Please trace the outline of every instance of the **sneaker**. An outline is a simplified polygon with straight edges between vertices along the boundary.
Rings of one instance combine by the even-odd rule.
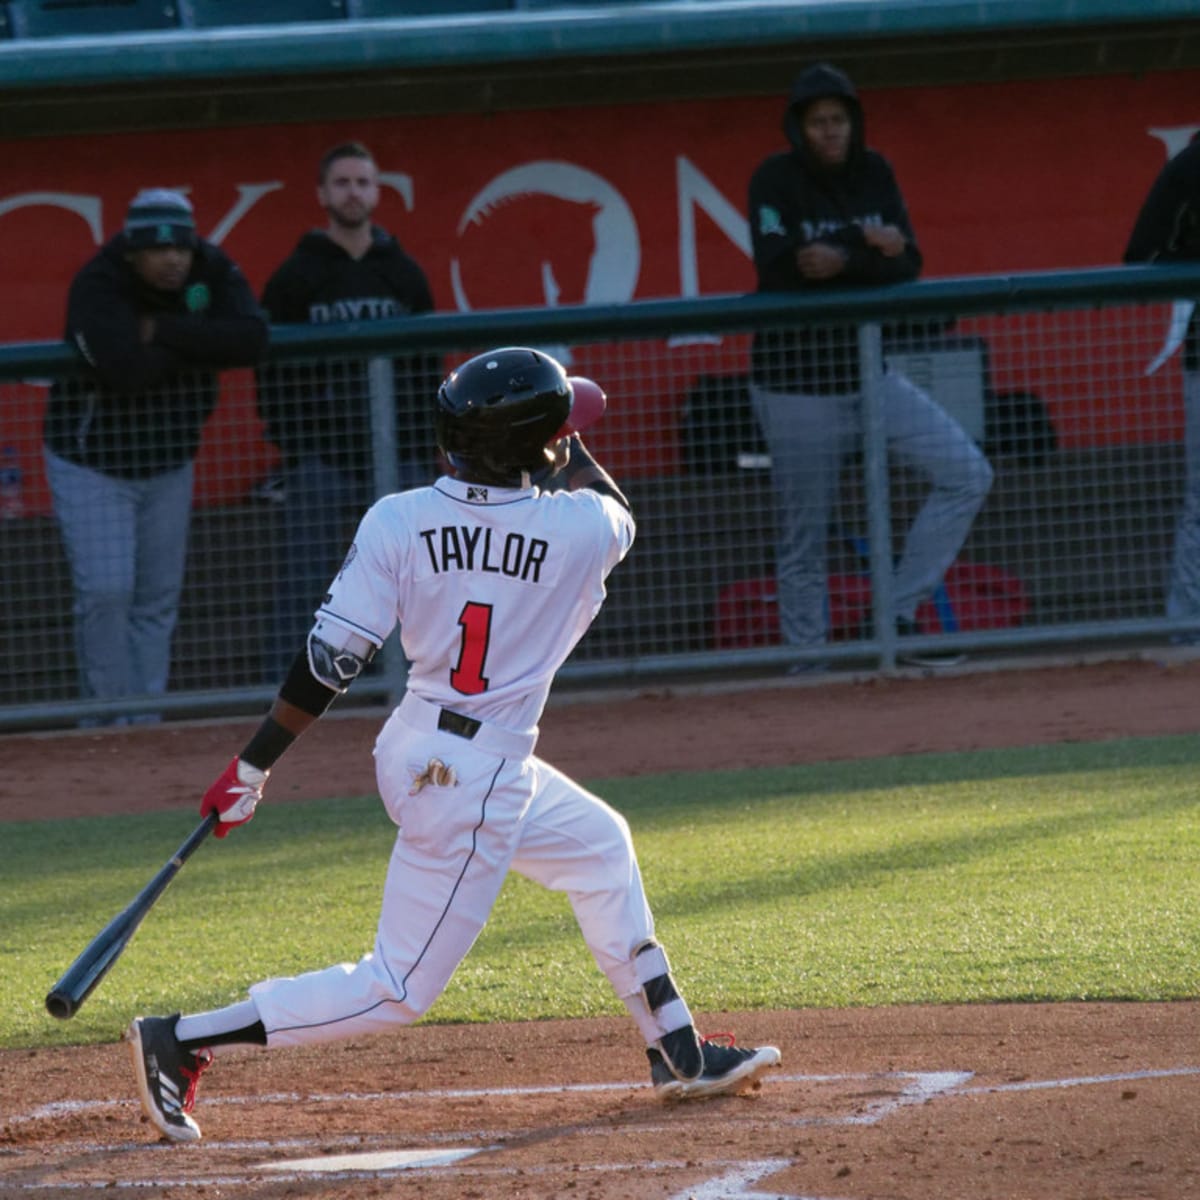
[[[286,483],[284,477],[279,474],[272,474],[259,480],[250,487],[248,495],[250,499],[265,502],[276,505],[282,505],[286,500]]]
[[[646,1051],[651,1067],[651,1080],[656,1093],[666,1101],[700,1098],[727,1093],[738,1093],[758,1089],[761,1085],[761,1076],[767,1069],[780,1066],[781,1053],[775,1046],[765,1046],[752,1049],[735,1046],[732,1034],[719,1034],[702,1040],[704,1068],[700,1076],[690,1082],[678,1079],[663,1060],[659,1051],[652,1047]]]
[[[966,654],[961,652],[929,649],[919,650],[907,650],[899,649],[896,660],[907,665],[931,668],[947,668],[963,665],[967,660]],[[899,616],[896,621],[897,634],[902,638],[919,635],[921,630],[916,622]]]
[[[791,677],[818,676],[827,673],[831,670],[831,663],[825,659],[815,661],[801,661],[790,663],[786,670],[786,674]]]
[[[149,1120],[171,1141],[192,1142],[200,1140],[202,1131],[190,1115],[199,1077],[212,1061],[212,1053],[207,1050],[194,1053],[181,1047],[173,1032],[179,1014],[166,1018],[142,1017],[133,1019],[125,1034],[125,1039],[130,1045],[142,1108]]]

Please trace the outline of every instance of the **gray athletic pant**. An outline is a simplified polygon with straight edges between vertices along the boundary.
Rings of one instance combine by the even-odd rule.
[[[1184,371],[1185,447],[1185,488],[1183,505],[1177,524],[1166,610],[1168,617],[1200,617],[1200,371]],[[1200,632],[1181,636],[1181,641],[1200,641]]]
[[[751,386],[752,403],[770,450],[778,511],[777,581],[782,637],[786,644],[805,646],[823,645],[827,635],[827,548],[831,513],[843,461],[861,442],[861,399],[858,393],[838,395],[782,394]],[[896,616],[912,619],[918,605],[932,594],[958,553],[991,487],[993,472],[982,452],[951,416],[903,375],[889,369],[881,379],[883,416],[888,450],[897,462],[921,472],[931,488],[907,535],[895,572],[893,592]]]

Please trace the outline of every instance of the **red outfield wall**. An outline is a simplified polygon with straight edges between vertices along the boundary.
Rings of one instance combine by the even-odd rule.
[[[28,341],[59,337],[65,291],[73,272],[118,225],[129,197],[142,185],[186,188],[196,205],[201,230],[235,256],[257,290],[305,229],[323,223],[314,196],[314,165],[325,148],[353,137],[372,146],[388,183],[379,218],[426,267],[440,311],[746,292],[754,287],[744,209],[747,178],[763,156],[782,147],[782,96],[279,126],[54,138],[11,143],[0,167],[0,277],[4,282],[0,341]],[[1118,261],[1140,201],[1159,167],[1200,124],[1200,72],[1177,72],[1140,79],[1123,76],[865,92],[868,140],[895,165],[925,257],[927,277],[1110,265]],[[1091,421],[1078,407],[1094,389],[1063,382],[1061,370],[1046,393],[1066,446],[1131,439],[1134,426]],[[1170,407],[1174,415],[1156,428],[1162,438],[1179,433],[1176,362],[1153,378],[1152,391],[1137,401]],[[35,482],[38,393],[32,392],[3,441],[17,440]],[[254,420],[244,400],[220,416],[209,442],[225,439],[220,427]],[[245,480],[220,483],[206,466],[203,491],[212,500],[241,489]],[[670,469],[675,453],[666,447],[637,468]],[[7,427],[14,415],[8,402],[0,411]],[[694,347],[683,367],[695,370]]]

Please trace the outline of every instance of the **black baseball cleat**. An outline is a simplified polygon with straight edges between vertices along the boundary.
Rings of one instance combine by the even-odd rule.
[[[699,1076],[692,1080],[680,1080],[669,1068],[656,1048],[648,1048],[647,1053],[651,1066],[651,1079],[656,1094],[666,1101],[700,1098],[729,1093],[739,1093],[760,1088],[763,1072],[782,1063],[780,1051],[774,1045],[750,1049],[735,1046],[732,1034],[721,1034],[701,1040],[704,1066]]]
[[[179,1014],[167,1018],[141,1017],[133,1019],[124,1036],[130,1046],[142,1108],[147,1117],[167,1139],[177,1142],[193,1142],[201,1139],[201,1130],[191,1115],[198,1079],[212,1061],[211,1051],[192,1052],[181,1047],[173,1033]]]
[[[691,1024],[662,1036],[653,1049],[656,1053],[659,1067],[673,1078],[687,1082],[697,1079],[704,1071],[703,1041]]]

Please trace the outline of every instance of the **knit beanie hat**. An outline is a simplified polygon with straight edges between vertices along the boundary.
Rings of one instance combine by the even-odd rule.
[[[126,215],[123,232],[130,250],[169,245],[193,248],[197,241],[195,222],[191,203],[184,195],[176,191],[155,188],[142,190],[133,198]]]

